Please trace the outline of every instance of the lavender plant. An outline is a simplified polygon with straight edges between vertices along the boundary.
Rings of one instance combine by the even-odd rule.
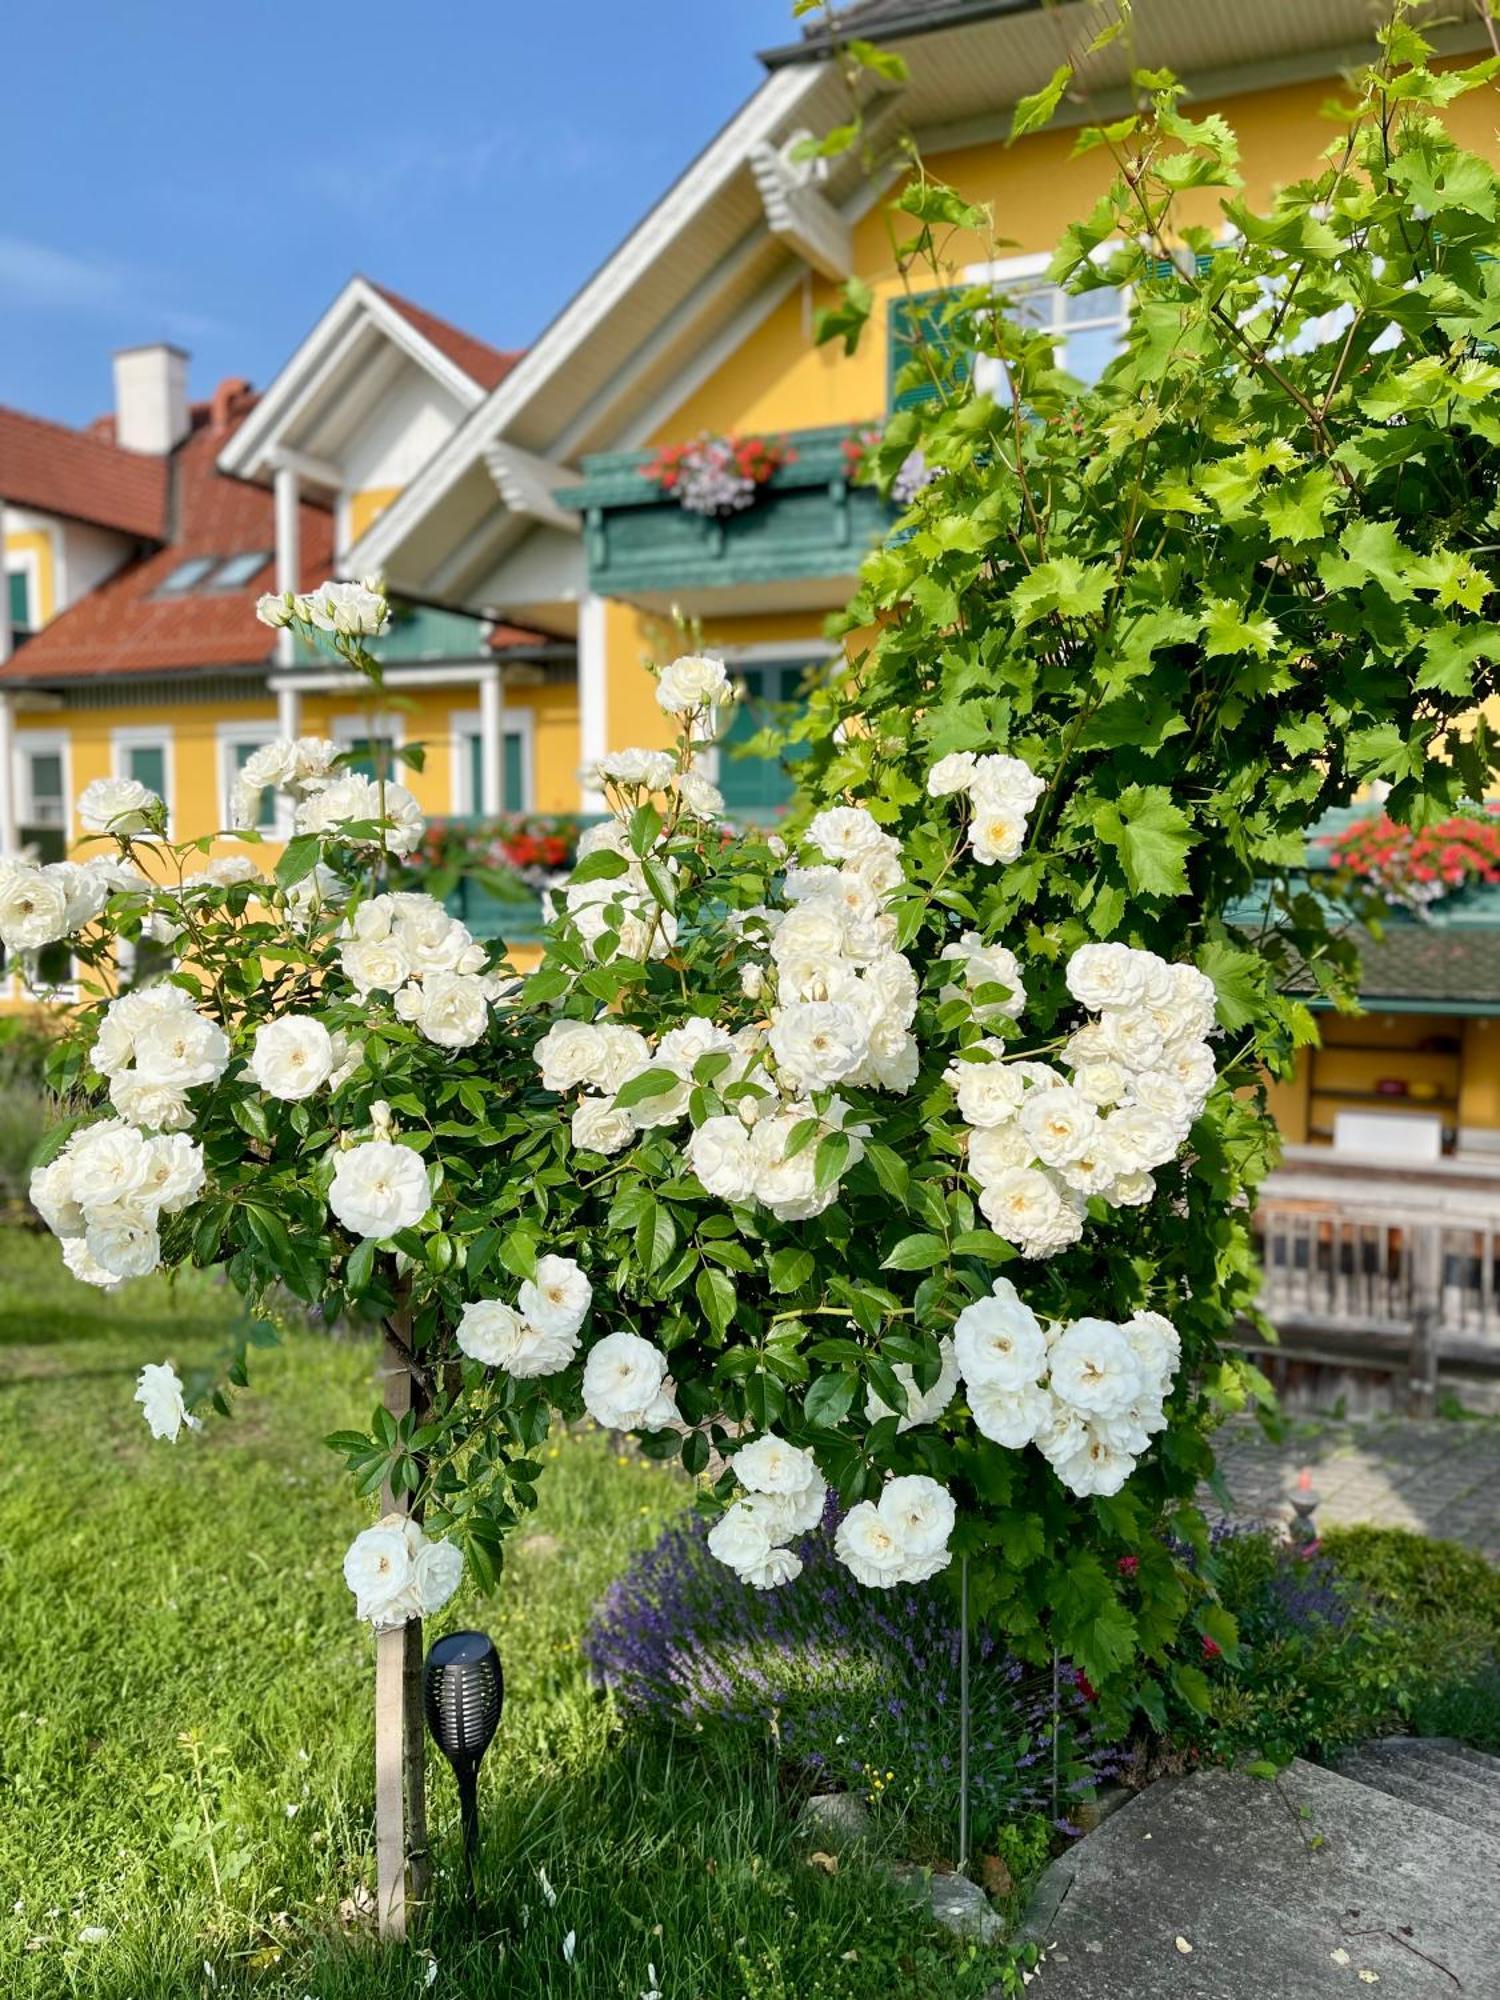
[[[594,1676],[637,1723],[740,1742],[774,1742],[796,1776],[815,1790],[842,1790],[865,1798],[884,1819],[898,1813],[938,1849],[951,1848],[959,1794],[959,1629],[952,1593],[939,1582],[902,1584],[876,1594],[863,1587],[834,1553],[840,1506],[830,1497],[821,1522],[794,1545],[803,1567],[791,1584],[761,1592],[716,1559],[707,1547],[707,1521],[694,1515],[669,1528],[605,1594],[584,1642]],[[983,1845],[1008,1821],[1041,1814],[1063,1832],[1076,1831],[1073,1808],[1119,1767],[1119,1752],[1094,1736],[1087,1683],[1069,1666],[1053,1674],[1027,1667],[983,1625],[971,1637],[973,1759],[970,1794],[975,1836]]]

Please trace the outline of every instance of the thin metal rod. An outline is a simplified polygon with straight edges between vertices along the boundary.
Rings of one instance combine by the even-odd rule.
[[[969,1580],[967,1556],[962,1556],[960,1563],[961,1632],[960,1637],[960,1715],[958,1868],[961,1872],[968,1867],[970,1856],[970,1759],[971,1737]]]
[[[1059,1813],[1059,1745],[1060,1711],[1059,1678],[1060,1661],[1058,1653],[1054,1650],[1052,1662],[1052,1740],[1051,1747],[1052,1803],[1053,1816],[1055,1820]]]

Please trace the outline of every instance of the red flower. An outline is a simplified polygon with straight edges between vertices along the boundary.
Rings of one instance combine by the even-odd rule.
[[[1092,1703],[1097,1702],[1098,1698],[1097,1692],[1082,1669],[1074,1669],[1075,1686],[1086,1701]]]
[[[1221,1657],[1222,1649],[1218,1643],[1206,1634],[1202,1636],[1202,1655],[1206,1662]]]
[[[1135,1576],[1139,1568],[1139,1557],[1134,1555],[1125,1555],[1118,1559],[1117,1568],[1120,1575],[1127,1577]]]

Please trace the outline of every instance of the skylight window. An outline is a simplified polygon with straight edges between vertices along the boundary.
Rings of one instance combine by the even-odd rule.
[[[233,555],[216,570],[211,580],[211,588],[232,588],[244,586],[271,560],[271,550],[259,550]]]
[[[219,558],[212,556],[191,558],[179,564],[163,581],[160,588],[163,593],[178,594],[195,588],[217,565]]]

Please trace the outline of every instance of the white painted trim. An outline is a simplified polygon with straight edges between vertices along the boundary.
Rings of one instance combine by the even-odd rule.
[[[586,592],[578,602],[577,673],[580,771],[594,767],[609,749],[608,703],[607,600],[595,592]],[[580,810],[585,813],[604,813],[608,808],[601,789],[585,783],[580,775]]]
[[[262,747],[277,740],[282,733],[274,721],[219,722],[216,733],[216,768],[218,829],[227,833],[233,833],[231,799],[237,773],[232,754],[240,746]],[[286,793],[278,789],[275,795],[275,812],[272,826],[255,828],[264,838],[287,839],[292,829],[290,801]]]
[[[418,666],[389,668],[382,674],[382,684],[387,688],[419,687],[433,688],[477,686],[497,669],[494,665],[482,663],[443,666],[439,669]],[[344,694],[368,692],[371,684],[358,673],[333,670],[299,670],[288,675],[276,674],[267,679],[268,690],[278,695],[317,692]]]
[[[472,411],[486,396],[479,384],[431,342],[364,279],[356,276],[345,286],[282,369],[220,455],[217,466],[226,473],[245,478],[263,477],[278,437],[302,419],[308,407],[351,354],[365,328],[372,325],[452,395],[466,411]]]
[[[966,285],[985,284],[1002,291],[1014,283],[1044,276],[1052,263],[1051,252],[1038,252],[999,258],[965,267],[961,275]],[[997,385],[1001,387],[999,363],[991,356],[975,356],[974,387],[993,396]],[[1102,264],[1123,247],[1118,238],[1096,245],[1089,255],[1091,263]],[[1059,367],[1065,367],[1064,351],[1070,332],[1065,326],[1054,330],[1054,360]],[[1132,287],[1116,287],[1121,304],[1121,336],[1126,331],[1132,300]],[[1091,330],[1080,326],[1079,332]]]
[[[711,646],[706,649],[710,656],[719,658],[726,664],[794,664],[838,657],[842,649],[838,644],[820,636],[813,636],[804,641],[782,639]]]
[[[111,731],[111,768],[116,778],[130,777],[125,753],[132,748],[158,748],[162,751],[166,793],[167,831],[170,838],[178,808],[178,795],[174,733],[170,727],[157,724],[144,724],[117,728]]]
[[[467,739],[481,734],[483,714],[476,709],[449,711],[451,773],[450,796],[452,812],[459,816],[476,815],[482,810],[471,798]],[[501,739],[514,734],[522,738],[522,799],[519,807],[504,806],[504,810],[533,811],[535,795],[535,715],[530,709],[502,708],[500,718]]]

